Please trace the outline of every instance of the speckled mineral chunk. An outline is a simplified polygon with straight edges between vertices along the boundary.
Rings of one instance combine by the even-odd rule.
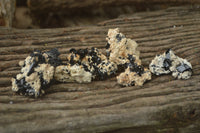
[[[93,47],[90,49],[77,49],[79,50],[72,49],[71,48],[70,53],[67,58],[69,62],[68,62],[71,66],[75,64],[78,64],[83,67],[85,71],[90,72],[92,75],[92,79],[97,80],[102,80],[107,78],[110,76],[114,75],[117,70],[117,66],[115,63],[108,61],[106,56],[101,53],[97,48],[93,48]]]
[[[54,66],[56,66],[60,64],[61,62],[59,58],[58,57],[59,53],[56,48],[51,50],[43,53],[39,51],[36,51],[34,52],[23,61],[19,62],[19,64],[22,68],[20,73],[15,76],[17,77],[12,78],[12,90],[20,94],[38,97],[39,96],[43,93],[45,88],[50,82],[53,78],[54,72]]]
[[[109,29],[108,33],[107,38],[106,38],[108,42],[106,46],[107,58],[108,56],[109,61],[113,62],[118,65],[118,69],[120,72],[125,70],[125,72],[121,73],[117,78],[118,83],[123,86],[130,86],[134,85],[139,86],[143,85],[144,82],[151,79],[151,75],[150,71],[146,68],[144,69],[142,65],[141,67],[141,59],[140,61],[139,56],[140,52],[137,49],[138,44],[135,41],[125,37],[126,36],[121,33],[119,33],[119,29],[118,28],[114,29]]]
[[[129,67],[125,70],[126,71],[122,73],[118,76],[117,77],[117,81],[120,85],[125,86],[133,86],[133,85],[137,86],[141,86],[143,85],[145,81],[150,80],[151,80],[151,73],[147,68],[143,68],[143,66],[131,63],[127,66]]]
[[[54,76],[55,80],[62,82],[71,82],[86,83],[91,82],[92,76],[93,75],[89,72],[85,71],[83,67],[80,65],[76,64],[74,65],[63,65],[56,67],[55,71],[55,75]]]
[[[140,54],[138,50],[136,49],[138,45],[135,41],[127,38],[121,33],[119,33],[119,29],[117,28],[115,29],[109,29],[108,33],[107,38],[106,38],[108,42],[106,46],[107,50],[107,56],[108,56],[110,61],[116,63],[118,65],[122,65],[127,63],[128,62],[128,56],[131,55],[135,58],[135,62],[138,62],[136,63],[141,64],[141,62],[139,58],[139,54]]]
[[[179,79],[187,79],[191,77],[192,73],[192,65],[185,59],[179,57],[174,54],[173,51],[169,49],[164,53],[161,55],[157,55],[152,61],[149,66],[150,71],[155,74],[157,75],[166,74],[172,73],[172,76]]]

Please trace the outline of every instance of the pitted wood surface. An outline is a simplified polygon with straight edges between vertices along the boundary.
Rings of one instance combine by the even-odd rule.
[[[8,29],[0,29],[0,119],[0,132],[139,132],[185,132],[200,132],[200,41],[200,8],[196,7],[180,7],[178,8],[170,8],[166,10],[144,13],[140,13],[102,22],[95,26],[69,28],[28,30]],[[13,94],[10,81],[11,77],[16,75],[20,70],[18,62],[23,59],[35,49],[45,50],[57,47],[61,53],[60,57],[64,60],[66,54],[71,47],[77,48],[96,47],[103,51],[106,43],[105,37],[109,28],[116,28],[120,28],[120,31],[128,37],[137,41],[141,54],[142,64],[147,67],[156,54],[162,54],[167,48],[172,48],[177,55],[190,61],[193,67],[193,76],[187,80],[175,80],[171,75],[158,76],[152,76],[153,79],[145,84],[141,87],[122,87],[116,84],[116,78],[112,78],[105,81],[95,81],[89,84],[67,83],[53,84],[46,92],[44,97],[37,99],[30,98]]]

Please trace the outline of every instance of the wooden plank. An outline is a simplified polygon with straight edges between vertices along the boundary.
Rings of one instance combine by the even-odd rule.
[[[73,133],[78,132],[134,132],[138,133],[147,131],[151,133],[160,132],[164,133],[169,132],[191,133],[192,132],[200,132],[200,58],[199,54],[200,50],[200,7],[182,7],[170,8],[166,10],[144,13],[138,13],[102,22],[95,26],[80,27],[51,29],[32,29],[28,30],[10,29],[0,29],[0,86],[0,132],[69,132]],[[190,61],[193,66],[193,76],[187,80],[175,80],[171,75],[158,76],[153,76],[153,79],[145,84],[141,87],[134,86],[130,87],[120,87],[116,82],[115,78],[109,79],[105,81],[96,81],[86,84],[68,83],[54,84],[45,92],[47,93],[44,97],[37,99],[33,99],[26,97],[13,94],[11,90],[10,78],[18,72],[20,68],[17,64],[18,61],[23,60],[33,49],[49,49],[57,47],[61,53],[61,57],[64,61],[67,51],[72,47],[78,48],[97,47],[103,51],[106,43],[105,37],[109,28],[114,28],[119,27],[122,33],[138,42],[141,55],[142,63],[147,67],[156,54],[160,54],[169,48],[173,49],[177,55]]]
[[[159,0],[152,0],[148,1],[144,0],[83,0],[85,1],[79,0],[70,0],[66,1],[54,0],[42,0],[44,1],[38,0],[28,0],[27,4],[30,9],[37,12],[45,12],[54,11],[69,10],[79,9],[77,10],[83,9],[90,8],[94,9],[100,7],[111,7],[115,6],[132,5],[139,5],[143,6],[157,4],[164,5],[177,4],[175,5],[186,4],[199,4],[200,2],[199,0]]]
[[[0,26],[11,27],[12,27],[12,22],[14,17],[15,9],[15,0],[0,0]]]

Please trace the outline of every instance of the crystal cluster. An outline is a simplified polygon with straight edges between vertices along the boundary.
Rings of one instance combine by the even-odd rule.
[[[191,77],[192,73],[192,65],[185,59],[179,57],[175,55],[173,51],[170,49],[169,48],[166,52],[161,55],[157,55],[152,61],[149,66],[150,71],[155,74],[158,75],[167,74],[172,73],[172,75],[174,78],[183,79],[189,79]]]
[[[135,85],[142,86],[145,81],[150,80],[151,80],[151,72],[146,68],[145,68],[141,65],[141,61],[139,58],[139,51],[137,51],[137,48],[138,44],[133,40],[127,38],[121,33],[119,33],[119,29],[117,28],[115,29],[109,29],[108,33],[107,38],[106,38],[108,42],[106,46],[107,50],[106,50],[109,60],[117,64],[118,66],[119,71],[124,71],[125,68],[125,72],[121,73],[118,77],[117,75],[117,81],[120,85],[125,86],[130,86]]]
[[[21,66],[21,71],[20,73],[15,76],[17,77],[12,78],[12,90],[20,94],[32,96],[37,97],[41,95],[44,91],[44,90],[49,84],[53,78],[54,72],[54,67],[58,65],[60,65],[61,62],[59,58],[58,59],[59,53],[57,50],[58,49],[53,49],[50,51],[44,52],[36,51],[34,52],[23,61],[18,64]]]

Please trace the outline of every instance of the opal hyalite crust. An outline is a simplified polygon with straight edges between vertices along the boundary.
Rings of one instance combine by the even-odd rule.
[[[192,73],[192,65],[185,59],[179,57],[175,55],[173,51],[170,49],[169,48],[166,52],[161,55],[157,55],[152,61],[149,66],[149,68],[152,73],[157,75],[166,74],[172,73],[172,75],[174,78],[181,79],[189,79],[191,77]]]

